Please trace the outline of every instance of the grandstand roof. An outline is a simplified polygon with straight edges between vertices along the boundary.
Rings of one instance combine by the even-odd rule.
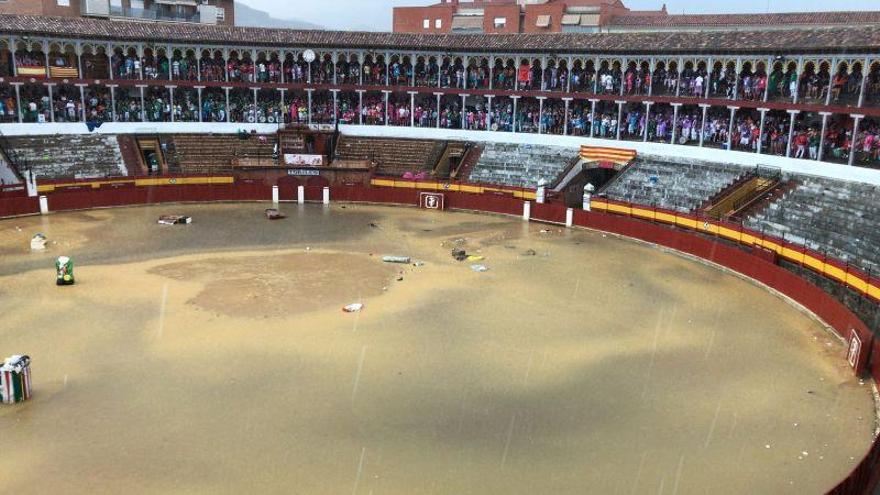
[[[492,35],[472,34],[417,34],[252,28],[211,25],[136,22],[80,18],[67,18],[0,14],[0,34],[47,36],[115,41],[145,41],[171,43],[196,43],[220,45],[279,46],[385,49],[399,51],[422,50],[449,50],[479,52],[503,52],[655,53],[659,51],[675,53],[767,53],[788,52],[854,53],[880,50],[880,27],[841,27],[789,30],[782,34],[757,31],[707,32],[576,33]]]

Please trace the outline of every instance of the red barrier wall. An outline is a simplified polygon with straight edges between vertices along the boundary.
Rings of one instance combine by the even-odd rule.
[[[8,197],[0,198],[0,218],[32,214],[39,213],[39,203],[37,198],[32,198],[25,196],[20,196],[16,197]]]
[[[866,348],[874,351],[863,353],[857,370],[868,372],[880,383],[880,339],[875,339],[865,324],[840,302],[816,286],[777,265],[763,253],[751,254],[741,249],[673,227],[617,215],[574,210],[574,225],[617,234],[660,245],[716,263],[760,282],[797,301],[832,326],[837,333],[847,339],[851,330],[858,332]],[[256,181],[225,185],[188,185],[148,187],[121,186],[107,186],[96,189],[80,188],[61,189],[48,196],[50,211],[58,211],[128,205],[171,202],[271,200],[271,188]],[[358,186],[336,186],[331,189],[331,200],[409,205],[419,205],[419,190],[402,188],[366,188]],[[488,212],[520,216],[524,202],[506,195],[456,193],[445,193],[447,208]],[[871,450],[851,475],[829,492],[835,495],[851,494],[870,495],[880,480],[880,442],[875,442]],[[39,209],[37,198],[0,198],[0,217],[36,213]],[[561,205],[532,203],[532,218],[537,221],[564,223],[567,209]],[[321,201],[321,186],[306,186],[306,198],[311,201]]]

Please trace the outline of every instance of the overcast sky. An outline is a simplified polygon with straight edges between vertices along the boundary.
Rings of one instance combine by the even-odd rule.
[[[439,0],[290,0],[286,1],[272,0],[238,0],[248,5],[268,12],[277,18],[296,19],[312,22],[334,29],[361,30],[391,30],[392,6],[434,5]],[[813,0],[741,0],[733,2],[718,2],[710,1],[697,3],[692,0],[667,0],[666,4],[670,13],[677,14],[685,13],[780,12],[823,10],[880,10],[880,3],[876,0],[845,0],[834,2],[820,2]],[[623,0],[625,5],[634,10],[658,10],[662,5],[664,0]]]

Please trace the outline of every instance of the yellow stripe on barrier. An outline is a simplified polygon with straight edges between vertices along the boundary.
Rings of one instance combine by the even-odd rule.
[[[412,181],[374,178],[370,180],[372,186],[423,190],[434,191],[459,192],[475,194],[497,193],[506,194],[511,194],[514,198],[528,200],[533,200],[537,198],[536,192],[519,189],[512,189],[500,187],[483,186],[460,184],[454,184],[432,181]]]
[[[132,184],[138,187],[147,187],[181,185],[215,185],[232,184],[235,182],[235,178],[231,176],[217,176],[215,177],[192,177],[170,178],[117,179],[71,182],[58,183],[38,185],[37,190],[40,193],[46,193],[53,192],[59,188],[74,187],[87,187],[95,189],[99,188],[105,185],[124,184]]]
[[[681,216],[671,212],[662,212],[599,200],[591,200],[591,210],[617,213],[636,218],[641,218],[681,226],[688,229],[716,235],[738,242],[743,245],[763,248],[774,252],[781,257],[812,269],[830,278],[868,295],[876,300],[880,300],[880,286],[875,285],[859,274],[851,273],[844,269],[797,249],[786,247],[771,239],[762,239],[752,234],[735,230],[710,222],[705,222]]]

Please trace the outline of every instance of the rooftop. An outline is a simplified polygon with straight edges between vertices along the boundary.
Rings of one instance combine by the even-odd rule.
[[[788,25],[817,26],[843,26],[873,24],[880,24],[880,11],[870,12],[853,12],[808,12],[786,13],[756,14],[704,14],[682,15],[649,16],[639,15],[621,15],[613,18],[610,25],[621,26],[662,28],[671,28],[685,26],[704,26],[708,27],[727,26],[756,26],[765,25],[769,26]]]
[[[113,41],[142,41],[184,44],[349,48],[381,49],[390,51],[439,50],[491,53],[521,52],[636,53],[718,53],[850,53],[877,52],[880,48],[880,26],[837,26],[829,28],[809,28],[788,30],[782,35],[758,31],[664,32],[611,33],[497,34],[416,34],[230,27],[218,25],[174,24],[107,20],[84,18],[67,18],[0,14],[0,33],[17,36],[36,36]]]

